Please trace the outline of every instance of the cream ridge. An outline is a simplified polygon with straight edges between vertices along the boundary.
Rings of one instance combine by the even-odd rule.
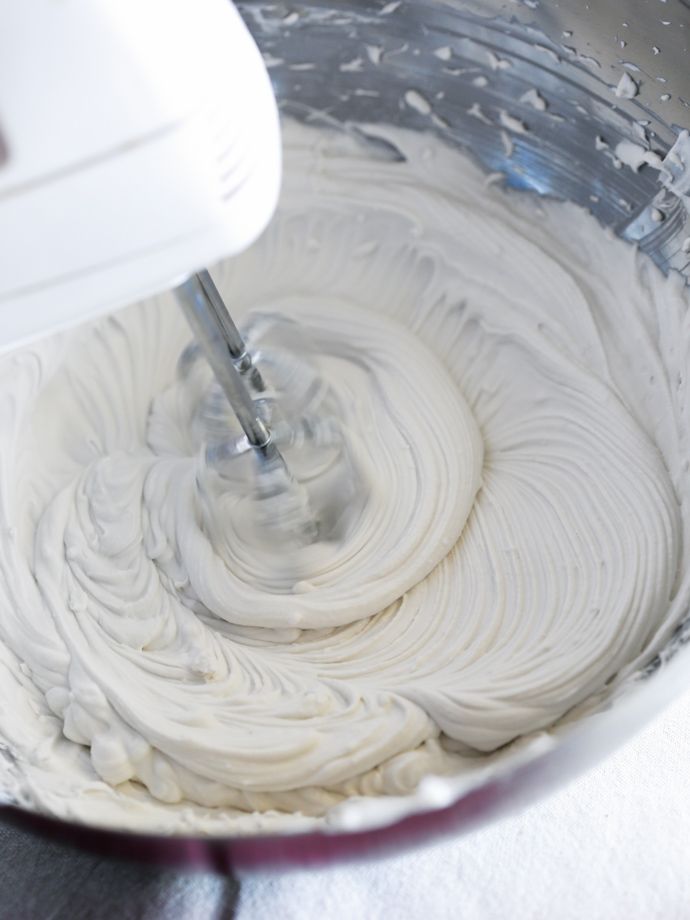
[[[688,300],[681,277],[664,278],[655,266],[576,207],[490,187],[469,160],[430,137],[376,126],[369,146],[351,135],[284,123],[285,178],[278,214],[257,244],[213,273],[240,324],[264,313],[281,315],[308,332],[366,494],[342,535],[284,552],[249,539],[242,526],[246,497],[209,479],[193,424],[194,394],[175,367],[191,336],[171,294],[156,298],[0,358],[0,472],[0,783],[8,798],[44,812],[101,825],[173,832],[240,833],[326,826],[349,797],[407,795],[426,775],[458,776],[481,768],[505,746],[548,729],[587,700],[603,700],[634,675],[666,642],[690,601],[688,511]]]

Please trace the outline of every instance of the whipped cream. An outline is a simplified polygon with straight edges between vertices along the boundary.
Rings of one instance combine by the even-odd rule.
[[[112,826],[223,833],[322,825],[351,796],[408,795],[425,775],[457,776],[479,769],[499,748],[552,726],[581,704],[610,695],[664,645],[688,603],[688,506],[687,298],[681,277],[664,278],[654,266],[575,207],[489,188],[464,157],[429,137],[376,127],[377,145],[289,123],[284,126],[285,178],[279,213],[262,238],[245,254],[218,267],[216,282],[240,322],[263,310],[300,322],[315,343],[319,374],[333,391],[351,455],[367,486],[367,498],[340,538],[293,550],[286,556],[246,538],[241,496],[211,488],[194,433],[192,398],[174,368],[191,335],[168,295],[1,358],[0,681],[7,704],[0,711],[0,777],[9,797],[49,813]]]

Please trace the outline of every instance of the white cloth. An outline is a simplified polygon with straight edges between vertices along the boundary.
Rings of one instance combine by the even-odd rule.
[[[295,920],[546,920],[657,920],[687,920],[690,914],[690,693],[686,694],[644,731],[601,766],[532,809],[472,835],[386,861],[310,872],[239,874],[239,898],[236,881],[206,874],[184,874],[94,858],[0,825],[0,920]]]
[[[686,694],[651,725],[599,767],[528,811],[474,834],[426,850],[376,864],[272,877],[264,874],[242,878],[237,920],[310,920],[314,918],[384,920],[572,920],[686,920],[690,915],[690,692]]]

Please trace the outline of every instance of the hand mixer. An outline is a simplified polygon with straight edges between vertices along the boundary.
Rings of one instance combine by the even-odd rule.
[[[287,470],[246,384],[260,391],[262,381],[208,273],[199,268],[244,249],[260,234],[274,211],[280,185],[281,159],[277,108],[262,57],[236,9],[225,0],[0,0],[0,235],[3,255],[0,276],[0,352],[173,286],[195,334],[257,457],[259,490],[264,497],[278,494],[290,498],[292,526],[309,542],[315,528],[303,496]]]

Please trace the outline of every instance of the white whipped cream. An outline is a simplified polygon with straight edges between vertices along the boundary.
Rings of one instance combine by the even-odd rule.
[[[305,324],[320,347],[319,371],[338,394],[353,453],[368,482],[369,500],[344,540],[302,548],[288,560],[244,542],[235,504],[205,500],[184,386],[175,381],[175,364],[190,336],[169,295],[1,358],[0,653],[0,733],[8,753],[0,774],[8,795],[41,810],[96,823],[127,827],[224,833],[300,827],[322,822],[349,796],[406,795],[425,774],[455,775],[479,768],[497,748],[550,726],[584,701],[610,693],[664,645],[688,602],[688,509],[687,298],[680,277],[663,278],[653,265],[576,208],[486,188],[479,172],[463,157],[428,137],[377,128],[372,131],[404,152],[407,162],[372,155],[349,137],[286,124],[285,179],[279,214],[248,253],[221,266],[216,280],[233,311],[277,310]]]

